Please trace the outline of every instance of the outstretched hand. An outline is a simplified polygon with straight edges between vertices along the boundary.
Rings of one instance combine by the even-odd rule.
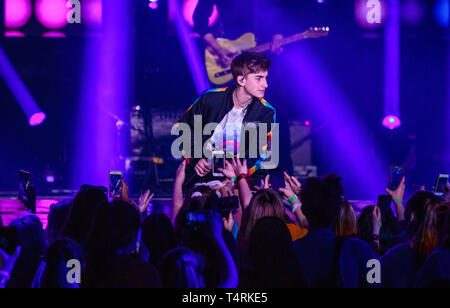
[[[294,176],[290,176],[287,172],[284,172],[284,176],[286,187],[289,186],[291,188],[295,195],[299,196],[301,192],[301,184]]]
[[[247,162],[245,158],[241,164],[241,162],[239,158],[232,158],[232,163],[231,163],[235,171],[236,176],[239,176],[243,174],[248,174],[248,171]]]
[[[224,174],[228,179],[232,179],[232,178],[236,177],[236,173],[234,168],[232,164],[226,160],[225,161],[225,169],[221,168],[218,168],[218,171]]]
[[[402,177],[402,179],[398,187],[393,191],[389,190],[391,189],[386,188],[386,192],[391,196],[394,201],[397,200],[403,200],[405,192],[405,177]]]
[[[253,186],[258,190],[267,189],[269,189],[271,185],[270,184],[270,176],[269,174],[267,175],[266,176],[264,180],[261,179],[260,186],[255,186],[257,185]]]
[[[139,211],[144,214],[147,210],[149,206],[150,202],[153,198],[154,197],[154,193],[151,193],[150,189],[148,189],[144,194],[140,196],[138,204]]]

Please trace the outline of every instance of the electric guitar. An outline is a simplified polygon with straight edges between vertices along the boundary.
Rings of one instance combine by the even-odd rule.
[[[255,35],[252,33],[244,33],[242,36],[235,40],[231,40],[220,38],[217,39],[218,44],[222,47],[238,54],[244,51],[258,52],[261,53],[270,50],[273,43],[270,42],[257,46]],[[205,51],[205,64],[209,79],[213,84],[222,85],[232,80],[232,74],[230,66],[225,67],[220,64],[219,57],[213,53],[212,49],[208,48]],[[314,39],[327,36],[329,33],[329,27],[314,27],[316,28],[311,28],[303,32],[284,38],[280,42],[280,47],[286,45],[305,39]]]

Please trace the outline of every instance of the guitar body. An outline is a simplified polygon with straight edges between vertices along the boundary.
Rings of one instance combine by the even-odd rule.
[[[205,60],[206,68],[208,75],[210,81],[214,84],[219,85],[223,85],[227,83],[233,79],[230,66],[225,68],[217,64],[217,57],[208,49],[206,49],[205,54]],[[232,51],[238,53],[256,46],[256,39],[254,33],[247,33],[235,40],[222,39],[222,38],[217,39],[218,44],[222,47]]]

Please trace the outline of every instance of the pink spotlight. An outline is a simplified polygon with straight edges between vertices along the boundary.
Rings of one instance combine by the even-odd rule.
[[[90,1],[85,1],[81,7],[82,13],[82,22],[86,22],[90,25],[94,25],[93,26],[102,24],[102,0],[88,0]]]
[[[182,4],[182,8],[183,16],[186,22],[192,27],[194,26],[193,16],[194,12],[199,0],[184,0]],[[219,13],[218,9],[216,5],[214,5],[212,14],[209,18],[209,25],[210,27],[216,23],[219,17]]]
[[[40,23],[47,28],[52,29],[58,29],[64,27],[67,23],[67,13],[71,10],[66,6],[68,1],[64,0],[37,0],[35,6],[36,16]]]
[[[399,117],[392,115],[387,115],[383,120],[382,125],[387,128],[391,130],[393,130],[401,126],[401,121],[399,118]]]
[[[48,38],[64,38],[67,36],[64,33],[56,31],[50,31],[45,33],[41,36],[43,37]]]
[[[5,10],[5,28],[19,28],[23,26],[27,23],[30,18],[32,11],[32,6],[30,0],[5,0],[4,8]]]
[[[150,2],[149,5],[150,8],[154,10],[156,10],[158,7],[158,3],[156,2]]]
[[[33,114],[29,119],[29,125],[32,126],[37,126],[43,123],[46,117],[46,114],[42,112],[40,112]]]
[[[7,30],[9,31],[5,31],[4,36],[7,37],[25,37],[25,34],[22,32],[14,30]]]

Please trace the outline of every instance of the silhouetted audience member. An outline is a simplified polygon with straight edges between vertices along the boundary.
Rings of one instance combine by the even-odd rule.
[[[141,223],[141,217],[139,211],[135,206],[123,201],[114,201],[109,204],[99,207],[93,226],[93,229],[88,242],[88,255],[86,261],[86,271],[84,276],[82,276],[82,286],[92,288],[152,288],[161,286],[159,275],[155,267],[149,263],[142,260],[139,255],[139,248],[138,235],[140,231]]]
[[[276,217],[284,221],[290,233],[292,240],[303,237],[307,232],[307,230],[296,225],[288,218],[285,212],[286,211],[282,200],[280,194],[271,189],[261,189],[254,194],[248,206],[244,211],[243,217],[238,236],[240,264],[245,270],[245,267],[250,267],[249,246],[250,235],[254,227],[258,220],[264,217]]]
[[[81,274],[84,269],[84,259],[81,248],[76,242],[68,238],[59,238],[54,240],[52,244],[48,248],[44,256],[43,266],[41,264],[42,271],[38,273],[33,284],[33,288],[79,288],[80,284],[76,281],[78,277],[81,281]],[[72,269],[76,271],[69,273]],[[78,269],[75,266],[81,265]],[[69,261],[74,262],[76,263],[69,263]]]
[[[200,214],[200,217],[207,217],[204,215],[210,211],[217,211],[219,197],[217,196],[216,191],[206,186],[200,186],[190,191],[181,208],[175,220],[175,230],[177,239],[181,246],[184,246],[203,256],[205,263],[205,284],[210,287],[218,286],[224,281],[228,274],[220,264],[226,262],[224,254],[220,251],[217,240],[211,232],[211,224],[194,222],[188,217],[187,213],[193,213]],[[222,238],[226,245],[228,253],[232,256],[235,266],[239,268],[239,260],[237,243],[230,231],[222,227]]]
[[[85,255],[87,254],[87,241],[92,228],[94,218],[97,211],[100,207],[108,202],[106,194],[101,188],[87,185],[83,185],[80,191],[75,198],[68,218],[61,235],[72,239],[81,246]]]
[[[420,191],[413,195],[406,205],[406,210],[405,214],[406,222],[405,228],[410,238],[410,241],[396,246],[391,249],[381,258],[382,268],[383,286],[390,288],[409,288],[414,286],[419,272],[427,257],[431,254],[438,244],[438,240],[435,209],[442,201],[431,193]]]
[[[204,271],[204,261],[202,256],[197,254],[185,247],[180,247],[170,251],[162,257],[159,269],[162,283],[165,288],[204,288],[205,284],[203,275]]]
[[[306,282],[304,276],[294,252],[293,247],[293,243],[288,229],[284,221],[276,217],[264,217],[258,220],[251,233],[249,245],[250,249],[251,270],[246,273],[241,271],[241,287],[260,288],[302,288],[306,287]]]
[[[66,222],[70,213],[73,203],[73,199],[66,199],[60,201],[57,203],[51,205],[49,210],[48,217],[48,223],[46,229],[47,241],[51,244],[55,239],[59,237]]]
[[[342,287],[351,288],[375,286],[379,286],[378,284],[371,285],[367,279],[368,267],[368,261],[377,258],[366,242],[351,238],[339,238],[332,231],[332,227],[337,221],[343,199],[343,188],[338,177],[331,175],[321,179],[315,177],[306,179],[302,184],[301,201],[303,205],[301,209],[308,220],[310,227],[308,234],[294,243],[294,249],[309,286],[314,287]]]
[[[18,233],[18,245],[22,248],[19,256],[11,273],[11,277],[6,286],[8,288],[30,288],[32,284],[35,275],[41,262],[41,257],[45,251],[47,246],[45,235],[42,224],[38,217],[33,214],[27,214],[12,221],[10,225],[11,226],[16,228]]]
[[[439,245],[427,259],[420,272],[417,279],[416,287],[423,288],[439,287],[442,288],[450,288],[450,203],[440,206],[436,209],[437,215],[437,225],[439,241]]]
[[[149,251],[150,255],[150,263],[158,267],[161,260],[162,256],[170,250],[176,248],[177,244],[175,232],[172,223],[168,217],[164,214],[159,213],[157,214],[152,214],[145,218],[144,223],[143,221],[142,236],[143,242],[146,246]]]

